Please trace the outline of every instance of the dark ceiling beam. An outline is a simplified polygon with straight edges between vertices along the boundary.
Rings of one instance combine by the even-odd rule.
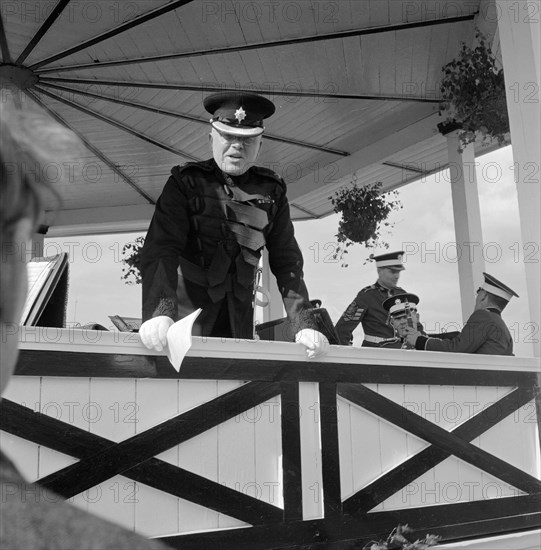
[[[167,13],[185,5],[193,0],[174,0],[174,1],[143,14],[112,29],[104,32],[90,39],[86,40],[74,47],[65,50],[29,66],[30,70],[35,70],[43,66],[78,52],[115,36]]]
[[[53,99],[80,111],[92,117],[100,120],[106,123],[116,127],[138,138],[149,143],[174,154],[196,161],[202,160],[201,159],[183,151],[178,150],[168,145],[149,137],[138,131],[110,118],[70,100],[66,99],[61,96],[52,93],[36,85],[35,89],[41,93]]]
[[[3,63],[10,64],[12,63],[12,59],[10,53],[4,26],[1,11],[0,13],[0,49],[2,56]]]
[[[22,65],[25,60],[48,30],[62,13],[64,9],[71,0],[59,0],[57,4],[45,21],[32,38],[15,62],[18,65]]]
[[[143,104],[137,102],[124,100],[101,94],[94,93],[84,90],[57,85],[49,81],[40,81],[40,86],[44,86],[50,88],[66,92],[72,94],[77,94],[88,97],[113,103],[136,108],[162,115],[174,117],[180,119],[184,119],[189,121],[208,124],[209,119],[176,112],[166,109]]]
[[[155,201],[111,160],[100,150],[96,147],[84,136],[57,113],[47,105],[31,90],[26,90],[25,93],[34,101],[49,113],[49,115],[61,124],[67,127],[79,138],[86,148],[98,158],[131,187],[151,205],[155,205]]]
[[[391,162],[392,161],[386,161],[381,164],[399,169],[403,171],[408,171],[420,174],[421,175],[426,175],[427,171],[411,165]]]
[[[235,46],[230,46],[219,48],[211,48],[193,51],[142,57],[125,60],[115,60],[93,63],[76,64],[68,66],[49,68],[42,70],[41,73],[54,71],[58,72],[102,67],[119,66],[124,66],[132,64],[164,61],[176,59],[236,52],[243,52],[256,49],[261,49],[338,39],[390,32],[451,23],[457,23],[472,20],[475,14],[461,16],[388,25],[323,34],[291,39],[275,40]]]
[[[176,112],[166,109],[151,106],[131,101],[127,101],[72,88],[57,85],[46,82],[41,82],[41,86],[43,86],[72,94],[74,93],[89,97],[143,110],[161,115],[182,119],[206,125],[209,123],[209,119]],[[265,133],[265,139],[273,141],[281,142],[305,148],[309,148],[340,156],[349,156],[348,152],[293,139]]]
[[[401,96],[392,96],[369,94],[351,94],[331,93],[304,91],[300,92],[291,90],[278,90],[273,88],[269,90],[248,88],[186,85],[182,84],[154,83],[119,81],[96,79],[68,78],[40,77],[40,83],[61,84],[65,83],[80,84],[99,85],[117,87],[125,87],[187,91],[208,92],[210,93],[231,91],[232,92],[245,92],[258,93],[273,96],[300,97],[311,97],[335,99],[367,100],[382,101],[401,101],[429,103],[435,103],[439,104],[440,100],[436,99],[405,95]]]

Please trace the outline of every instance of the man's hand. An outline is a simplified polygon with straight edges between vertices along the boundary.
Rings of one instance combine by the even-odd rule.
[[[419,332],[416,328],[406,327],[405,330],[407,343],[414,347],[415,349],[415,345],[418,337],[421,336],[421,332]]]
[[[166,337],[168,329],[174,324],[174,320],[167,316],[158,316],[148,320],[142,324],[139,330],[139,335],[142,343],[149,349],[157,351],[162,351],[164,347],[167,347],[167,339]]]
[[[330,347],[329,342],[325,335],[313,329],[301,329],[295,336],[295,342],[300,343],[305,346],[307,355],[311,359],[325,355],[329,352]]]

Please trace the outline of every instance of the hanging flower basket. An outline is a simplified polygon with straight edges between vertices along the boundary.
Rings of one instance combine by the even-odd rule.
[[[459,135],[460,150],[464,149],[469,143],[473,143],[478,135],[483,136],[483,142],[496,139],[499,145],[508,143],[509,123],[503,69],[498,68],[496,59],[487,43],[485,36],[477,28],[476,32],[477,46],[473,49],[463,43],[458,57],[441,68],[444,74],[440,85],[441,97],[439,108],[439,115],[447,117],[438,126],[439,131],[444,134],[453,129],[458,129]]]
[[[381,194],[382,182],[377,182],[373,184],[360,187],[356,184],[339,189],[330,199],[335,212],[342,215],[336,236],[338,243],[334,258],[342,258],[348,247],[356,243],[364,245],[369,248],[380,247],[388,248],[388,244],[382,241],[382,227],[392,228],[393,224],[386,221],[392,211],[402,208],[396,191]],[[345,268],[348,264],[341,263]]]

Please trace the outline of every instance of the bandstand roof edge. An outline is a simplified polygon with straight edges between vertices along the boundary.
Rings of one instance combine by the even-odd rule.
[[[29,108],[40,107],[75,131],[86,145],[85,155],[72,167],[56,166],[57,188],[62,198],[61,210],[53,213],[54,203],[46,205],[49,235],[145,231],[157,199],[173,165],[208,157],[207,118],[201,99],[215,90],[256,90],[274,101],[277,113],[267,121],[265,142],[258,163],[275,170],[287,181],[293,220],[316,219],[333,213],[329,195],[352,179],[366,183],[382,181],[384,190],[396,189],[447,166],[447,143],[437,130],[440,68],[456,56],[462,43],[471,43],[488,0],[457,0],[449,4],[436,0],[357,0],[290,2],[259,3],[218,0],[210,3],[185,0],[84,3],[59,0],[52,9],[51,2],[35,2],[33,13],[24,13],[26,3],[12,3],[2,10],[0,82],[22,89],[22,99]],[[491,37],[497,36],[496,19],[482,18],[483,31]],[[478,154],[494,149],[477,145]]]

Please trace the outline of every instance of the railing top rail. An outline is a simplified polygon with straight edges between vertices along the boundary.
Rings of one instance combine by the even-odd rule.
[[[293,343],[194,337],[192,346],[187,355],[190,358],[221,358],[247,360],[257,359],[263,369],[265,361],[280,361],[305,362],[309,364],[328,364],[331,369],[333,364],[410,367],[426,367],[436,369],[453,369],[527,372],[540,373],[540,359],[532,357],[512,357],[389,349],[363,348],[344,346],[332,346],[329,355],[315,361],[307,359],[303,347]],[[99,331],[71,328],[64,329],[48,327],[18,327],[20,348],[24,350],[105,354],[139,356],[164,356],[166,352],[150,352],[140,343],[137,334],[112,331]]]

